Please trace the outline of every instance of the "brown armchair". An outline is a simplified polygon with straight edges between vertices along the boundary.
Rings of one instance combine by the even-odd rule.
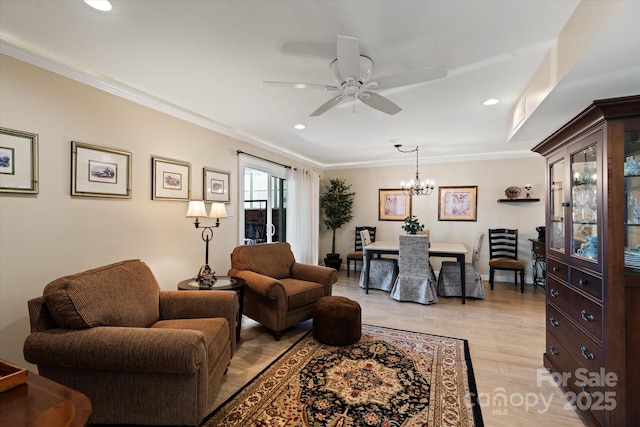
[[[337,280],[337,273],[335,269],[320,266],[297,263],[288,242],[240,246],[235,248],[231,255],[231,268],[228,273],[229,276],[243,278],[246,283],[244,299],[243,313],[273,331],[276,340],[280,339],[283,330],[312,317],[312,309],[317,300],[332,293],[332,286]]]
[[[232,291],[201,292],[161,291],[149,267],[139,260],[128,260],[55,280],[46,286],[42,296],[28,301],[32,333],[24,341],[24,355],[26,360],[37,365],[40,374],[83,393],[90,398],[93,407],[89,423],[108,424],[198,425],[212,409],[213,394],[228,366],[235,349],[235,327],[238,314],[237,294]]]

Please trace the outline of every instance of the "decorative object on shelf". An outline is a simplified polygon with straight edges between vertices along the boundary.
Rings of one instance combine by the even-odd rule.
[[[415,235],[419,232],[423,231],[424,225],[420,223],[418,217],[413,215],[411,216],[407,216],[404,220],[404,224],[401,228],[410,235]]]
[[[438,221],[477,221],[477,186],[464,186],[460,187],[446,186],[439,187],[438,212]]]
[[[325,185],[323,193],[320,197],[320,206],[323,211],[324,217],[323,221],[326,227],[332,231],[332,250],[324,260],[326,266],[339,270],[341,266],[342,260],[335,250],[335,242],[336,230],[352,219],[352,210],[355,193],[350,191],[351,185],[347,185],[344,179],[335,178],[330,180],[329,184]]]
[[[597,236],[586,236],[586,243],[583,243],[579,249],[577,249],[576,253],[581,256],[592,259],[597,259],[598,240]]]
[[[588,164],[587,155],[588,157],[588,152],[590,148],[584,150],[584,166],[582,172],[574,172],[574,186],[590,186],[595,184],[597,179],[597,175],[589,169]]]
[[[215,273],[210,267],[208,263],[209,253],[209,244],[213,235],[213,228],[218,228],[220,225],[220,219],[228,217],[223,203],[217,202],[212,203],[209,214],[207,214],[205,203],[203,200],[190,200],[188,210],[185,216],[187,218],[195,218],[194,224],[196,228],[202,228],[202,238],[206,245],[205,258],[205,263],[200,269],[195,279],[201,288],[210,288],[216,281]],[[198,219],[202,217],[206,217],[216,219],[215,225],[201,227]]]
[[[0,193],[20,193],[37,194],[39,185],[38,174],[38,134],[20,131],[0,127]]]
[[[379,211],[378,219],[381,221],[402,221],[408,216],[412,216],[412,197],[406,195],[402,189],[379,189]]]
[[[132,198],[132,156],[130,152],[87,144],[81,142],[71,141],[72,169],[72,175],[71,196],[121,198]]]
[[[640,224],[640,212],[638,206],[638,201],[633,192],[629,190],[628,195],[628,201],[627,205],[629,209],[627,217],[627,222],[630,224]]]
[[[191,164],[187,162],[157,157],[152,157],[152,200],[189,200],[191,192]]]
[[[509,199],[517,199],[520,195],[521,191],[520,187],[514,186],[509,186],[505,191],[505,196]]]
[[[626,161],[624,163],[624,176],[640,176],[640,161],[636,160],[634,156],[630,156],[626,157]]]
[[[530,199],[533,194],[532,186],[530,183],[526,183],[524,187],[525,189],[525,194],[527,199]]]
[[[419,146],[412,150],[401,150],[401,144],[397,144],[393,146],[400,152],[403,153],[416,153],[416,171],[415,178],[405,183],[404,181],[401,182],[401,186],[404,192],[407,196],[411,196],[416,195],[416,196],[429,195],[433,192],[434,188],[434,181],[424,180],[426,181],[421,181],[419,175],[418,158],[419,160]]]

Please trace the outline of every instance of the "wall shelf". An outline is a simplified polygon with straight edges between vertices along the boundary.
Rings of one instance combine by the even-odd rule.
[[[518,198],[516,199],[498,199],[497,202],[500,203],[512,203],[531,202],[538,202],[541,200],[538,198]]]

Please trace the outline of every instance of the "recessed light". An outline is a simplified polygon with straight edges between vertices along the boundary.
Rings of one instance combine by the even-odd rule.
[[[294,128],[298,130],[302,130],[306,128],[307,127],[303,124],[298,124],[294,125]]]
[[[500,102],[498,101],[500,100],[493,98],[489,99],[483,102],[483,105],[488,106],[494,105]]]
[[[112,6],[109,0],[84,0],[85,3],[95,9],[106,12],[112,10]]]

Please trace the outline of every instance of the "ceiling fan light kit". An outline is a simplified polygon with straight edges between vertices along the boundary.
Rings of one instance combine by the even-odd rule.
[[[370,57],[360,54],[359,44],[356,38],[344,36],[337,36],[337,58],[330,65],[331,74],[337,85],[324,85],[312,83],[302,83],[267,81],[262,82],[266,84],[304,89],[313,88],[323,88],[330,91],[342,91],[340,95],[333,97],[323,104],[310,115],[313,117],[320,116],[330,109],[336,106],[346,98],[351,98],[355,104],[356,98],[372,108],[390,115],[396,114],[403,109],[387,98],[372,91],[386,89],[417,84],[445,77],[447,73],[446,67],[442,66],[430,68],[413,70],[403,73],[385,76],[369,81],[373,73],[373,61]]]

